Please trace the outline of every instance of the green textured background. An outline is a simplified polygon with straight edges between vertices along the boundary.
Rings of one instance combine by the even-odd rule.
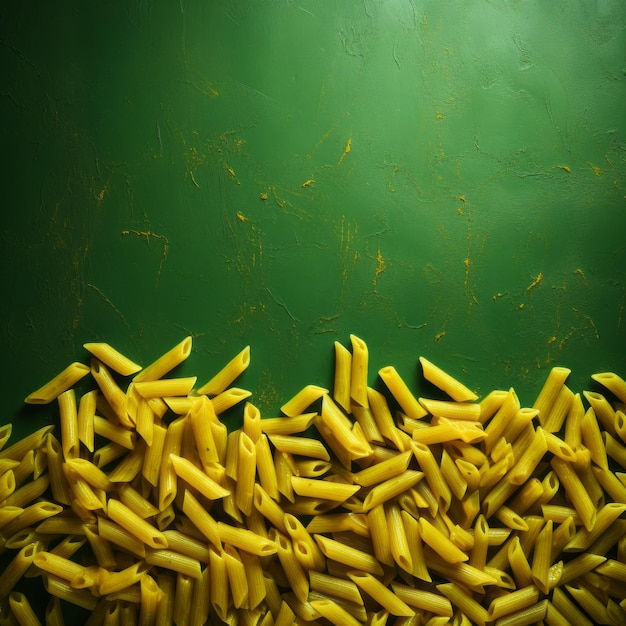
[[[623,1],[396,1],[250,0],[151,2],[146,0],[63,2],[5,2],[0,10],[0,108],[2,123],[1,327],[3,423],[14,421],[19,434],[52,419],[45,409],[25,410],[21,400],[73,360],[87,360],[82,343],[102,339],[145,365],[188,335],[194,336],[194,351],[180,371],[206,380],[245,345],[252,345],[252,366],[240,381],[267,417],[305,383],[330,384],[335,339],[349,346],[349,333],[360,335],[369,345],[372,385],[378,368],[391,363],[420,390],[417,356],[425,355],[481,393],[514,385],[524,404],[531,404],[552,364],[572,367],[571,386],[577,391],[589,387],[592,372],[610,369],[626,375],[626,189],[626,11]]]

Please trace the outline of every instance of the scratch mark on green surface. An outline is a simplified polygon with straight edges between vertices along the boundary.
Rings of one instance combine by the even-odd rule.
[[[276,297],[268,287],[266,287],[266,290],[271,297],[278,305],[284,309],[290,318],[294,321],[301,321],[293,315],[287,306],[282,299]]]
[[[91,283],[88,283],[87,286],[94,290],[104,301],[108,305],[113,309],[116,314],[117,314],[128,328],[130,327],[125,317],[118,307],[104,294],[100,288]]]
[[[150,239],[156,239],[163,242],[163,251],[156,278],[156,283],[158,283],[161,272],[165,262],[168,256],[170,244],[169,239],[165,236],[154,232],[150,230],[146,231],[128,230],[121,231],[121,235],[129,235],[131,234],[145,238],[148,247],[150,247]]]

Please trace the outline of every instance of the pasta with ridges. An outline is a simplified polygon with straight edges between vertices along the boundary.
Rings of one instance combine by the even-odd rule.
[[[609,371],[592,376],[608,393],[576,392],[565,386],[568,368],[552,368],[533,406],[524,406],[513,389],[494,391],[482,399],[469,387],[422,356],[417,359],[424,378],[450,398],[426,398],[406,383],[392,365],[377,371],[382,384],[375,386],[367,365],[372,356],[364,340],[352,334],[345,345],[335,341],[334,389],[311,383],[282,405],[282,415],[267,417],[252,403],[242,404],[241,426],[228,433],[221,414],[252,395],[231,385],[250,363],[250,346],[240,353],[194,391],[197,376],[175,377],[168,374],[191,355],[192,337],[187,337],[144,369],[104,342],[87,343],[86,365],[76,361],[26,399],[31,404],[58,403],[60,427],[47,426],[17,442],[11,441],[11,424],[0,427],[0,602],[19,620],[61,622],[71,604],[92,614],[86,623],[200,624],[443,624],[594,623],[625,624],[626,522],[624,379]],[[92,388],[78,398],[73,385],[90,381]],[[40,583],[44,601],[27,591]]]

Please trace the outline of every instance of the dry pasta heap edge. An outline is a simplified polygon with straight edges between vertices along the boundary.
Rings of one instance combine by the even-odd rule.
[[[248,345],[207,382],[198,386],[196,377],[167,377],[191,354],[191,336],[143,368],[105,342],[85,343],[91,363],[74,362],[25,400],[31,404],[58,403],[59,430],[50,425],[12,444],[10,424],[0,427],[0,556],[7,565],[0,574],[0,624],[63,624],[69,604],[86,613],[85,624],[246,624],[425,625],[626,624],[626,381],[612,371],[591,377],[607,392],[573,392],[566,384],[570,369],[553,366],[532,408],[522,406],[513,388],[493,391],[482,398],[424,357],[418,358],[423,376],[448,399],[416,397],[393,365],[378,370],[385,394],[370,385],[367,343],[352,334],[348,348],[336,341],[333,389],[307,384],[281,407],[280,417],[263,417],[247,391],[232,385],[251,362]],[[243,426],[229,433],[220,416],[243,402]],[[46,598],[45,613],[25,592],[37,579]],[[90,375],[94,384],[79,396],[75,385]]]

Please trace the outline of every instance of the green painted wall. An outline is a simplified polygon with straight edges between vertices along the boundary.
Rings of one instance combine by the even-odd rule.
[[[305,383],[330,384],[334,340],[347,344],[351,331],[365,339],[370,347],[372,384],[378,367],[394,363],[411,384],[418,385],[417,356],[427,356],[481,392],[514,386],[524,404],[531,404],[552,364],[572,367],[571,386],[578,391],[589,387],[592,372],[610,369],[626,374],[626,180],[626,14],[622,0],[575,1],[279,0],[61,2],[6,2],[0,12],[0,109],[2,117],[1,338],[5,374],[1,377],[2,423],[20,420],[18,432],[28,432],[48,418],[43,410],[25,411],[22,398],[74,360],[87,359],[81,344],[103,339],[145,365],[190,333],[195,339],[194,352],[181,371],[207,379],[246,344],[252,344],[252,366],[242,380],[265,415],[276,414],[281,403]]]

